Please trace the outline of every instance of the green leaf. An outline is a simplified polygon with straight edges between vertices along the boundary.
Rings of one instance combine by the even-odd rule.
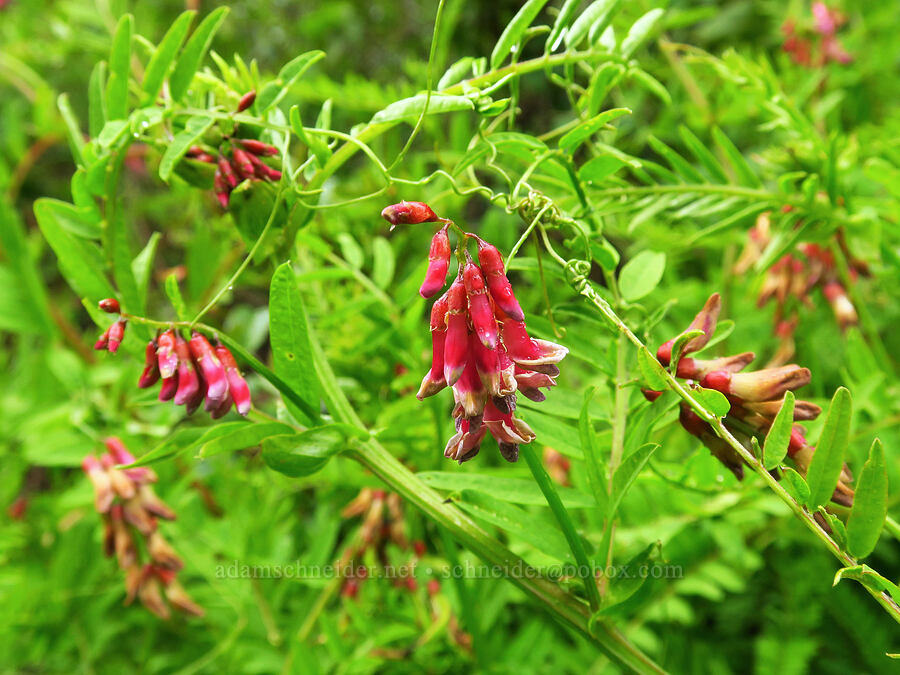
[[[559,46],[571,23],[580,4],[580,0],[566,0],[559,12],[549,35],[545,43],[545,52],[551,52],[556,50]]]
[[[866,557],[873,551],[881,533],[887,514],[888,484],[887,468],[881,442],[876,438],[870,449],[868,458],[862,469],[854,496],[852,509],[847,522],[848,551],[857,558]]]
[[[704,331],[697,329],[687,330],[679,334],[675,339],[672,346],[668,370],[673,375],[677,373],[678,365],[683,355],[688,343],[695,338],[704,335]]]
[[[474,517],[499,527],[514,537],[529,544],[538,550],[560,561],[571,561],[571,553],[565,538],[558,528],[546,519],[525,511],[513,505],[496,499],[486,494],[472,490],[464,490],[455,503]]]
[[[784,486],[787,491],[796,502],[800,504],[804,504],[808,501],[810,493],[809,487],[803,477],[793,469],[789,467],[784,467],[783,472]]]
[[[264,114],[267,110],[281,101],[295,81],[303,75],[306,70],[325,56],[325,52],[318,50],[313,50],[300,55],[283,66],[274,81],[267,83],[256,98],[256,108],[259,114]]]
[[[185,321],[189,320],[187,309],[180,290],[177,277],[175,273],[170,273],[165,280],[165,291],[175,311],[177,317],[179,321]]]
[[[751,187],[761,187],[761,182],[745,158],[727,136],[717,127],[712,127],[712,135],[715,143],[728,159],[737,175],[739,184]]]
[[[177,134],[169,144],[160,162],[159,175],[163,181],[168,181],[171,176],[176,164],[180,161],[190,147],[214,124],[214,118],[204,115],[198,115],[190,118],[182,131]]]
[[[688,127],[681,125],[679,128],[679,133],[683,141],[700,164],[707,170],[714,180],[720,183],[729,183],[728,177],[721,165],[712,153]]]
[[[196,13],[193,9],[182,12],[173,23],[162,39],[147,65],[142,87],[145,94],[144,101],[151,104],[158,95],[175,59],[177,53],[185,39],[191,23]]]
[[[229,209],[237,229],[247,246],[252,247],[262,234],[271,215],[278,195],[278,187],[266,181],[255,181],[245,180],[232,191],[230,196]],[[277,237],[288,220],[288,210],[284,200],[281,200],[266,238],[267,242],[262,242],[255,255],[257,259],[262,259],[267,251],[267,243]]]
[[[808,504],[812,509],[829,501],[837,484],[844,462],[844,454],[849,441],[849,433],[852,410],[852,403],[850,391],[841,386],[836,392],[831,402],[825,423],[807,472],[806,478],[811,494]]]
[[[654,290],[662,278],[666,263],[666,257],[665,253],[647,250],[639,253],[624,265],[619,275],[619,285],[622,296],[625,300],[632,302],[644,297]]]
[[[620,52],[623,58],[629,58],[633,53],[648,37],[650,33],[665,13],[663,9],[657,8],[649,11],[643,15],[632,25],[622,43],[620,48]]]
[[[604,479],[605,465],[597,440],[595,431],[590,418],[590,405],[595,391],[595,387],[589,387],[585,392],[579,420],[579,433],[582,451],[584,455],[587,471],[588,482],[594,495],[597,507],[602,511],[606,511],[609,500]]]
[[[730,403],[726,396],[717,390],[701,388],[692,389],[693,395],[704,408],[719,417],[723,417],[730,411]]]
[[[875,570],[867,565],[863,564],[839,569],[835,575],[833,583],[835,586],[843,579],[850,579],[855,580],[870,589],[876,592],[886,592],[893,598],[895,602],[900,602],[900,587],[887,579],[881,575]]]
[[[593,158],[584,164],[578,171],[578,179],[586,183],[599,183],[625,165],[624,161],[611,155],[602,155]]]
[[[614,108],[602,112],[592,118],[581,123],[573,129],[561,137],[559,141],[559,148],[567,151],[573,152],[584,142],[610,122],[626,114],[630,114],[631,110],[627,108]]]
[[[652,356],[646,347],[642,346],[638,351],[638,364],[641,375],[644,382],[650,389],[657,391],[664,391],[668,389],[668,383],[664,375],[665,370],[655,357]]]
[[[373,264],[372,277],[373,281],[379,288],[384,289],[388,288],[395,274],[395,256],[394,251],[387,239],[381,236],[376,236],[373,240]]]
[[[186,44],[177,62],[169,81],[171,97],[176,101],[182,99],[201,64],[203,59],[211,44],[215,34],[229,11],[228,7],[223,6],[216,9],[203,19]]]
[[[351,267],[358,270],[362,268],[365,260],[363,250],[353,236],[346,232],[342,232],[335,235],[341,250],[341,256]]]
[[[492,70],[496,70],[520,41],[525,32],[546,4],[548,0],[527,0],[505,28],[492,51],[490,58],[490,66]]]
[[[786,455],[788,448],[793,425],[794,407],[795,398],[793,392],[786,391],[781,406],[765,438],[763,449],[763,462],[766,469],[771,470],[780,465]]]
[[[290,401],[286,402],[293,415],[301,422],[314,423],[318,422],[319,388],[313,365],[313,356],[308,331],[308,322],[304,305],[295,274],[289,263],[283,263],[276,271],[272,278],[270,290],[269,324],[274,371],[284,379],[306,404],[304,408],[299,408]]]
[[[613,14],[621,0],[596,0],[576,19],[565,35],[565,44],[570,49],[578,47],[596,24],[599,31],[607,26],[613,18]]]
[[[34,203],[34,212],[42,233],[58,258],[58,264],[61,272],[77,295],[87,298],[93,304],[104,298],[115,296],[114,290],[103,273],[104,265],[100,250],[93,244],[83,239],[71,235],[60,225],[60,214],[72,205],[47,198],[41,198]]]
[[[131,264],[132,271],[137,285],[137,291],[141,299],[142,306],[146,306],[146,299],[154,262],[156,251],[162,235],[158,232],[154,232],[151,236],[144,248],[134,259]]]
[[[129,230],[120,198],[111,219],[106,226],[111,229],[112,263],[112,272],[114,281],[121,295],[124,310],[143,315],[145,309],[142,298],[139,294],[137,284],[132,269],[132,254],[128,239]]]
[[[427,472],[419,472],[415,475],[426,484],[439,490],[452,491],[473,490],[487,494],[495,498],[506,502],[534,506],[547,506],[546,498],[532,479],[513,478],[489,474],[465,473],[454,471],[431,471]],[[557,491],[564,505],[568,508],[596,508],[595,499],[577,489],[557,486]]]
[[[612,492],[607,513],[610,519],[615,515],[622,499],[634,482],[653,454],[660,446],[656,443],[647,443],[641,446],[625,459],[615,472],[612,484]]]
[[[427,94],[420,94],[415,96],[396,101],[374,115],[371,122],[374,124],[404,121],[415,124],[425,108]],[[428,115],[467,110],[474,110],[474,104],[469,98],[462,96],[432,94],[428,106]]]
[[[348,436],[358,436],[358,431],[348,425],[334,424],[307,430],[297,434],[275,436],[264,440],[262,447],[262,458],[271,469],[292,477],[300,477],[312,474],[323,468],[330,458],[347,446]]]
[[[78,121],[71,107],[67,94],[60,94],[57,100],[57,105],[66,128],[67,138],[75,163],[80,167],[85,167],[87,164],[84,156],[85,144]]]
[[[604,616],[611,614],[616,608],[634,595],[647,581],[650,575],[641,573],[649,564],[659,559],[661,552],[661,543],[657,541],[647,546],[644,550],[617,569],[617,574],[611,578],[607,593],[603,599],[603,604],[598,614]]]
[[[699,184],[704,184],[706,181],[700,173],[675,151],[654,136],[649,136],[648,141],[651,148],[664,159],[674,171],[688,182]]]
[[[307,133],[302,123],[298,106],[292,106],[289,116],[292,129],[301,141],[315,156],[317,165],[321,168],[325,166],[332,154],[327,142],[319,134],[313,133]]]
[[[286,434],[294,434],[294,429],[290,425],[279,422],[251,423],[242,422],[233,422],[226,432],[209,432],[192,445],[197,457],[206,458],[220,454],[253,447],[273,437],[281,437]]]
[[[107,119],[107,115],[105,95],[106,77],[106,61],[100,61],[95,66],[92,71],[89,82],[89,132],[92,137],[96,137],[100,132],[106,123]]]
[[[125,14],[119,19],[113,38],[109,61],[109,76],[106,92],[106,111],[109,119],[126,119],[128,110],[128,86],[130,74],[131,47],[133,24],[133,17],[129,14]]]

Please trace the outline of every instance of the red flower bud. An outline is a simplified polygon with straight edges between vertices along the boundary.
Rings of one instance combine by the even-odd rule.
[[[237,112],[242,112],[246,110],[252,106],[256,99],[257,94],[255,90],[251,90],[243,95],[239,101],[237,108]]]
[[[715,389],[727,395],[734,396],[745,401],[768,401],[782,397],[785,391],[798,389],[810,381],[810,369],[798,367],[795,363],[784,366],[745,373],[729,373],[725,371],[714,371],[706,375],[701,382],[702,387]]]
[[[437,222],[439,219],[429,206],[422,202],[409,202],[404,201],[387,207],[382,211],[381,216],[390,223],[395,226],[399,224],[417,224],[425,222]]]
[[[157,358],[157,345],[154,339],[147,343],[145,354],[145,366],[138,383],[138,388],[147,388],[153,385],[159,380],[160,374]]]
[[[110,327],[108,335],[108,351],[112,353],[116,353],[124,336],[125,330],[127,323],[124,319],[119,319]]]
[[[257,140],[249,139],[235,139],[243,148],[254,155],[263,156],[274,156],[279,154],[279,150],[275,147]]]
[[[103,350],[107,349],[109,341],[109,336],[110,330],[108,327],[96,342],[95,341],[94,348],[96,350]]]
[[[427,589],[429,596],[433,596],[437,595],[440,591],[440,582],[436,579],[430,579],[427,585]]]
[[[254,177],[254,166],[249,154],[237,147],[232,147],[232,157],[233,155],[232,165],[240,177],[246,179],[250,179]]]
[[[207,384],[205,409],[209,412],[216,410],[226,399],[228,395],[228,383],[225,370],[205,336],[195,331],[192,335],[189,344],[191,353]]]
[[[431,313],[432,361],[431,369],[422,380],[417,396],[419,400],[435,394],[447,386],[444,374],[444,355],[447,330],[447,323],[448,301],[446,293],[433,304]]]
[[[419,290],[420,295],[424,298],[430,298],[440,290],[445,285],[451,252],[447,226],[436,232],[431,241],[429,255],[429,263],[425,278]]]
[[[465,265],[463,275],[468,301],[469,313],[475,332],[482,344],[489,349],[496,349],[498,337],[497,324],[491,304],[488,298],[486,284],[480,268],[469,259]]]
[[[240,182],[232,167],[231,163],[224,157],[220,157],[218,161],[218,169],[228,187],[232,189],[236,187]],[[225,185],[221,185],[216,188],[220,187],[225,188]]]
[[[701,330],[704,334],[688,341],[685,345],[682,354],[686,355],[698,351],[707,344],[714,333],[721,308],[721,301],[719,293],[713,293],[703,307],[690,324],[685,332],[696,330]],[[668,365],[671,358],[671,351],[675,340],[674,338],[660,346],[657,352],[657,358],[664,365]]]
[[[641,388],[641,392],[646,400],[652,403],[656,401],[663,393],[662,391],[657,391],[645,388]]]
[[[176,339],[174,331],[170,329],[161,333],[157,339],[157,352],[158,368],[163,379],[168,379],[174,376],[177,370],[178,364],[178,357],[175,351]]]
[[[502,309],[505,314],[517,321],[524,321],[524,314],[514,294],[510,283],[505,274],[503,262],[500,252],[496,247],[478,238],[478,259],[486,279],[491,296],[496,304]]]
[[[426,546],[423,540],[417,540],[413,542],[413,546],[414,552],[417,557],[423,557],[426,553]]]
[[[447,330],[444,351],[444,379],[449,386],[455,384],[462,374],[466,364],[468,347],[468,332],[466,308],[466,293],[465,286],[461,277],[457,277],[451,286],[447,294],[448,303]]]
[[[114,314],[119,314],[121,310],[120,309],[120,305],[117,299],[113,298],[107,298],[98,302],[98,308],[107,313]]]
[[[246,156],[250,161],[254,168],[254,172],[256,176],[262,179],[274,181],[280,180],[282,175],[280,171],[274,169],[263,163],[256,155],[249,153],[245,153]]]
[[[168,401],[173,399],[177,392],[178,386],[178,378],[176,374],[167,378],[163,378],[158,398],[159,401]]]
[[[244,416],[248,415],[251,405],[251,398],[249,388],[241,374],[237,364],[231,352],[223,345],[217,345],[215,349],[217,355],[225,370],[229,388],[235,407],[238,413]]]
[[[174,350],[178,360],[178,385],[174,399],[175,405],[184,405],[195,397],[199,389],[199,379],[194,365],[191,359],[191,354],[187,343],[180,333],[176,333]]]
[[[680,378],[699,380],[712,371],[721,370],[733,373],[738,372],[751,363],[755,357],[755,353],[748,352],[740,354],[707,360],[695,359],[688,357],[683,358],[679,361],[676,375]]]

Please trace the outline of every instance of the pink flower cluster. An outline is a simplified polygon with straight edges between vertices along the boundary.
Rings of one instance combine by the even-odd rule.
[[[806,67],[820,67],[829,62],[844,64],[852,62],[853,57],[843,46],[837,37],[836,32],[846,21],[846,17],[836,9],[830,8],[822,2],[814,2],[811,7],[812,23],[810,28],[798,30],[795,22],[791,19],[786,20],[782,26],[784,36],[783,49],[796,64]]]
[[[555,386],[559,370],[557,364],[567,353],[566,347],[531,337],[527,332],[524,315],[505,273],[501,254],[495,246],[474,235],[466,233],[458,244],[460,264],[457,276],[448,289],[433,305],[431,311],[432,365],[422,382],[417,396],[420,400],[451,386],[455,403],[453,414],[457,433],[446,443],[445,456],[461,463],[475,457],[488,431],[497,440],[502,457],[512,462],[517,461],[519,445],[531,442],[536,436],[526,423],[515,416],[517,391],[537,402],[546,398],[539,388]],[[393,224],[440,221],[445,225],[433,236],[426,276],[419,292],[424,298],[432,297],[445,286],[451,253],[448,234],[449,221],[437,218],[427,205],[415,202],[405,202],[385,209],[382,215]],[[478,265],[474,262],[465,247],[469,237],[478,243]]]
[[[119,567],[125,574],[126,596],[125,605],[130,604],[136,596],[147,609],[163,619],[170,618],[169,604],[186,613],[198,616],[204,615],[203,609],[191,600],[175,576],[183,567],[183,563],[173,548],[158,530],[158,519],[174,520],[176,516],[173,510],[157,497],[150,484],[157,482],[156,473],[146,467],[119,469],[115,466],[134,463],[135,458],[118,438],[111,437],[104,440],[107,450],[98,458],[89,454],[82,462],[82,468],[93,484],[96,510],[103,518],[105,529],[103,544],[106,556],[116,556]],[[145,554],[150,559],[142,563]],[[143,540],[139,547],[137,539]]]

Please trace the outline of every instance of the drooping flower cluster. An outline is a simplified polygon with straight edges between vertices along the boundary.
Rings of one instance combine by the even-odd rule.
[[[557,364],[568,353],[566,348],[548,341],[532,338],[527,332],[524,314],[505,275],[502,257],[498,249],[477,236],[467,233],[458,242],[457,256],[460,262],[457,276],[448,289],[434,304],[431,311],[432,365],[421,384],[417,398],[432,396],[447,386],[452,386],[455,404],[453,411],[457,432],[445,447],[445,456],[461,463],[475,457],[488,430],[497,441],[502,456],[513,463],[518,457],[518,446],[532,441],[535,435],[525,422],[515,416],[517,391],[537,402],[546,398],[539,388],[555,386],[559,370]],[[427,273],[419,293],[426,298],[434,296],[445,286],[451,253],[448,232],[451,222],[437,217],[427,205],[417,202],[404,202],[385,209],[381,215],[393,224],[440,221],[444,225],[432,238]],[[478,265],[473,260],[465,247],[469,237],[478,243]]]
[[[686,330],[703,332],[686,343],[676,369],[676,376],[724,394],[732,406],[723,421],[725,426],[747,449],[751,450],[750,436],[756,436],[761,444],[781,407],[785,392],[797,390],[810,382],[810,370],[793,364],[742,373],[756,356],[751,352],[709,359],[699,359],[688,356],[706,346],[715,331],[721,307],[719,294],[713,294]],[[737,451],[716,435],[712,428],[683,402],[679,418],[681,425],[704,444],[739,480],[743,477],[744,463]],[[814,448],[806,442],[804,427],[794,423],[787,452],[800,474],[805,477]],[[837,504],[852,505],[853,490],[845,484],[853,480],[846,466],[832,498]],[[822,410],[819,406],[808,401],[796,400],[794,408],[794,422],[815,420]],[[670,366],[675,338],[660,345],[656,357],[663,366]],[[661,392],[644,390],[644,396],[653,402]]]
[[[766,272],[758,298],[760,308],[772,300],[775,304],[775,333],[781,343],[772,364],[785,363],[794,353],[794,333],[799,322],[799,306],[814,307],[812,293],[818,287],[828,302],[840,327],[844,330],[858,323],[858,316],[855,308],[837,274],[833,253],[814,243],[803,243],[774,263]],[[749,232],[746,244],[734,268],[735,274],[741,275],[748,271],[761,256],[772,239],[771,228],[771,214],[766,212],[761,214]],[[845,252],[851,281],[869,272],[865,263]]]
[[[246,416],[251,408],[250,391],[231,352],[220,343],[213,347],[204,335],[194,330],[190,340],[185,340],[178,330],[168,329],[147,344],[145,355],[145,367],[138,383],[138,388],[148,388],[161,379],[159,401],[174,400],[176,405],[185,405],[187,414],[191,416],[205,400],[204,408],[214,420],[226,415],[233,405],[239,414]]]
[[[282,175],[281,171],[274,169],[263,162],[262,157],[272,157],[279,154],[278,148],[255,139],[239,138],[235,136],[225,136],[218,148],[196,145],[189,148],[185,156],[190,159],[216,165],[214,177],[214,192],[219,202],[224,209],[228,208],[231,192],[244,180],[280,181]],[[241,112],[253,105],[256,97],[256,91],[250,91],[242,97],[236,111]]]
[[[119,566],[125,575],[126,597],[124,604],[128,605],[137,597],[146,608],[164,620],[170,618],[169,604],[186,613],[201,617],[205,611],[191,599],[175,578],[184,565],[173,548],[158,530],[158,519],[175,520],[176,514],[155,493],[150,485],[158,480],[155,472],[146,467],[118,469],[117,465],[134,463],[135,459],[118,437],[111,437],[104,440],[107,450],[98,458],[93,455],[86,456],[82,462],[82,468],[93,484],[96,510],[102,517],[105,527],[103,545],[106,557],[115,555]]]
[[[836,35],[839,28],[846,23],[846,18],[839,10],[829,7],[821,2],[813,2],[811,8],[812,20],[803,22],[808,25],[798,28],[794,20],[788,18],[780,28],[785,37],[782,48],[791,58],[794,63],[809,68],[822,66],[829,62],[844,64],[852,63],[853,57],[843,46]]]
[[[138,382],[138,388],[148,388],[161,380],[159,401],[174,400],[176,405],[185,405],[187,414],[191,415],[205,402],[204,408],[214,420],[224,416],[233,406],[240,415],[247,416],[251,406],[250,390],[239,369],[234,357],[228,348],[219,342],[213,347],[204,335],[195,330],[187,341],[178,330],[169,329],[159,334],[147,344],[145,352],[145,366]],[[95,343],[95,349],[107,349],[113,353],[118,349],[127,320],[121,316]],[[120,313],[118,300],[109,298],[99,301],[99,308],[109,313]]]

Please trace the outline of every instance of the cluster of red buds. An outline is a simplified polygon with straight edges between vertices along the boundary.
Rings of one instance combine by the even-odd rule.
[[[125,329],[127,325],[127,320],[121,317],[108,328],[103,333],[94,344],[94,350],[106,350],[112,353],[116,353],[124,337]],[[121,309],[118,300],[110,298],[99,301],[99,308],[103,311],[112,314],[120,314]]]
[[[262,157],[271,157],[279,154],[278,148],[258,140],[233,137],[224,137],[224,144],[217,149],[203,146],[191,146],[185,156],[198,161],[216,165],[214,180],[214,193],[223,208],[228,209],[231,192],[244,180],[280,181],[282,175],[281,171],[272,168],[263,162]],[[236,111],[242,112],[251,106],[255,100],[256,92],[252,91],[242,97]]]
[[[145,355],[145,366],[138,383],[138,388],[147,388],[161,380],[159,401],[174,400],[175,405],[185,405],[187,414],[191,415],[205,401],[204,408],[214,420],[222,417],[234,406],[239,414],[246,416],[251,408],[250,390],[240,371],[230,350],[219,342],[214,348],[204,335],[195,330],[188,341],[176,330],[170,329],[161,333],[147,344]]]
[[[145,365],[137,386],[143,389],[161,381],[159,401],[174,400],[176,405],[185,405],[188,416],[194,413],[205,400],[204,408],[214,420],[226,415],[233,405],[239,414],[246,416],[251,408],[250,390],[239,369],[234,357],[228,348],[219,342],[213,347],[204,335],[195,330],[187,341],[178,330],[170,329],[160,333],[146,345]],[[95,349],[106,349],[114,353],[117,349],[124,333],[126,318],[120,317],[101,337],[95,345]],[[121,313],[119,302],[111,297],[98,302],[100,309],[109,313]]]
[[[82,462],[82,468],[93,484],[96,510],[102,517],[105,527],[103,542],[104,552],[107,557],[116,556],[120,568],[125,574],[126,598],[124,603],[128,605],[137,597],[146,608],[164,620],[170,618],[169,604],[186,613],[202,617],[204,610],[193,602],[175,576],[183,567],[183,563],[169,543],[158,530],[158,519],[175,520],[175,513],[155,493],[150,485],[158,480],[155,472],[146,467],[118,469],[116,465],[131,464],[136,460],[118,438],[111,437],[104,440],[107,450],[98,458],[93,455],[86,456]],[[144,554],[150,559],[144,564],[141,560]]]
[[[815,307],[810,294],[819,287],[829,304],[842,331],[858,323],[857,312],[837,274],[833,253],[815,243],[803,243],[774,263],[766,272],[758,298],[758,306],[762,307],[770,301],[775,301],[775,333],[781,344],[772,363],[777,364],[786,362],[794,353],[794,333],[799,321],[798,306]],[[742,275],[759,259],[771,240],[771,213],[765,212],[758,217],[754,226],[749,230],[747,242],[734,268],[735,274]],[[851,280],[855,281],[860,276],[868,273],[867,265],[844,250]],[[839,239],[843,247],[843,238]]]
[[[555,386],[559,370],[557,364],[568,353],[566,348],[548,341],[532,338],[527,332],[524,315],[505,273],[501,254],[495,246],[470,233],[463,233],[457,244],[458,273],[450,288],[433,304],[431,312],[432,364],[417,393],[419,400],[435,394],[447,386],[452,386],[455,404],[453,411],[457,431],[445,448],[445,456],[461,463],[475,457],[488,430],[496,440],[502,456],[511,463],[518,460],[518,445],[530,443],[536,436],[525,422],[515,417],[517,392],[536,402],[546,398],[539,388]],[[417,202],[402,202],[384,209],[382,216],[394,225],[439,222],[443,224],[432,239],[426,276],[419,292],[423,297],[430,298],[445,287],[451,252],[448,230],[452,221],[437,217],[427,205]],[[470,237],[478,243],[478,265],[473,261],[465,247]]]
[[[842,45],[836,35],[839,28],[846,23],[846,18],[839,10],[829,7],[821,2],[813,2],[812,7],[812,24],[799,30],[792,19],[785,20],[781,28],[784,35],[783,50],[790,55],[793,62],[804,67],[820,67],[829,62],[844,64],[852,63],[853,57]]]
[[[686,330],[703,332],[686,343],[676,367],[676,376],[707,389],[719,391],[728,398],[731,408],[723,421],[725,426],[747,449],[752,451],[751,437],[757,437],[760,442],[764,439],[781,407],[785,393],[799,389],[810,381],[810,370],[793,364],[747,372],[742,372],[756,357],[752,352],[709,359],[699,359],[687,356],[705,347],[715,331],[721,307],[719,294],[713,294]],[[743,477],[743,462],[737,451],[716,435],[712,428],[682,402],[679,418],[681,425],[704,444],[739,480]],[[799,473],[805,477],[814,448],[806,442],[804,426],[794,424],[787,452]],[[797,400],[794,407],[794,422],[816,420],[822,409],[812,402]],[[837,503],[848,506],[852,504],[853,491],[845,483],[853,480],[846,466],[832,498]],[[660,345],[656,358],[664,366],[670,365],[675,338]],[[662,393],[644,389],[644,396],[653,402]]]

